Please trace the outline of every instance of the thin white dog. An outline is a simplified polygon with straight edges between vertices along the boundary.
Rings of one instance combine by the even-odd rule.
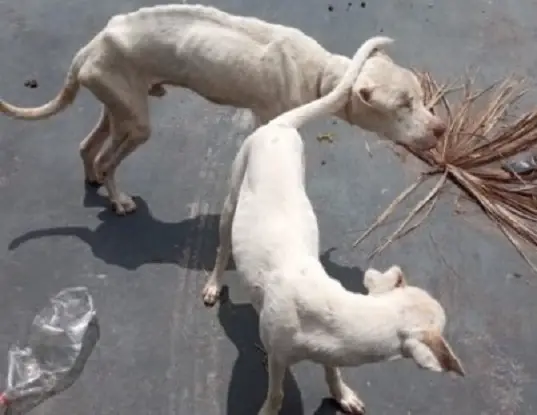
[[[323,98],[287,112],[257,130],[246,139],[233,162],[229,189],[220,220],[220,244],[214,270],[209,277],[202,294],[205,305],[214,305],[221,290],[223,272],[232,250],[237,269],[250,293],[250,300],[259,315],[260,336],[268,355],[269,388],[259,415],[276,415],[279,411],[283,396],[282,384],[286,368],[299,361],[309,359],[324,366],[326,380],[331,394],[344,410],[353,414],[364,414],[364,403],[343,381],[338,367],[351,366],[406,357],[412,357],[419,366],[435,371],[453,371],[463,375],[463,368],[442,335],[446,319],[442,306],[422,289],[408,286],[400,268],[392,267],[383,275],[375,270],[367,270],[365,283],[372,295],[362,295],[347,291],[340,283],[328,276],[319,260],[319,237],[316,217],[305,190],[305,167],[303,142],[297,129],[312,118],[336,111],[345,104],[346,97],[362,64],[372,50],[391,42],[389,38],[377,37],[369,40],[360,48],[339,85]]]
[[[251,109],[259,126],[288,110],[326,95],[339,83],[350,62],[350,58],[329,53],[316,41],[297,29],[269,23],[253,17],[236,16],[214,8],[198,5],[160,5],[112,17],[105,28],[77,53],[73,60],[62,89],[54,99],[38,108],[21,108],[0,100],[0,111],[11,117],[28,120],[45,119],[67,108],[74,100],[81,85],[90,90],[103,105],[100,120],[89,135],[81,142],[80,149],[87,183],[97,186],[104,183],[114,209],[119,215],[131,212],[137,208],[132,198],[118,190],[114,173],[123,160],[151,136],[147,95],[160,96],[165,94],[164,84],[188,88],[214,103]],[[388,56],[379,53],[369,59],[349,94],[348,101],[334,114],[347,122],[394,140],[421,142],[423,146],[432,146],[445,129],[445,123],[426,109],[422,102],[423,90],[412,72],[395,64]],[[110,134],[112,138],[110,145],[103,147]]]

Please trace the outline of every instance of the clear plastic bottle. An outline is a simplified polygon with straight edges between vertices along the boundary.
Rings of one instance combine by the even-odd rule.
[[[0,407],[5,415],[25,414],[48,398],[70,387],[80,375],[87,360],[99,338],[99,329],[92,298],[86,287],[73,287],[62,291],[50,299],[50,304],[46,307],[34,318],[31,328],[27,347],[11,346],[8,355],[8,367],[7,388],[0,396]]]

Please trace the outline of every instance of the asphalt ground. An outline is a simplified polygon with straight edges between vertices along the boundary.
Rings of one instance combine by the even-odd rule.
[[[162,99],[151,99],[152,138],[120,167],[118,177],[121,188],[137,197],[138,213],[124,218],[115,217],[99,194],[85,192],[78,145],[97,120],[100,105],[84,90],[69,110],[47,121],[31,123],[0,117],[0,373],[6,373],[8,345],[24,339],[34,314],[45,304],[48,298],[67,286],[86,285],[93,294],[101,326],[101,338],[80,379],[72,388],[35,409],[34,414],[64,415],[109,414],[249,415],[257,413],[266,392],[266,377],[258,348],[257,319],[231,268],[226,274],[230,298],[221,307],[206,311],[200,299],[205,273],[214,263],[218,216],[224,198],[231,160],[246,133],[241,126],[241,113],[233,108],[216,106],[187,91],[175,89]],[[395,263],[403,267],[410,281],[427,289],[443,303],[448,317],[446,335],[466,367],[466,379],[420,371],[411,361],[401,361],[343,370],[348,383],[362,395],[369,414],[486,415],[535,414],[537,403],[537,310],[535,277],[508,242],[484,222],[453,213],[453,197],[446,195],[426,225],[388,249],[370,263],[366,257],[380,236],[375,236],[358,249],[351,248],[355,238],[417,174],[372,135],[328,117],[314,122],[302,129],[306,141],[308,190],[319,219],[323,262],[330,273],[352,290],[360,290],[362,270],[371,265],[381,269]],[[321,0],[220,0],[211,4],[233,13],[249,15],[300,28],[334,52],[351,55],[366,38],[381,32],[397,39],[390,53],[402,65],[431,70],[437,79],[460,77],[468,67],[481,67],[481,83],[491,82],[513,71],[536,81],[537,9],[534,0],[414,1],[377,0],[329,3]],[[59,90],[74,53],[105,25],[112,15],[152,4],[135,1],[0,0],[0,96],[20,105],[36,105],[51,99]],[[338,413],[329,400],[321,368],[307,362],[296,365],[286,380],[282,415]],[[315,135],[333,132],[334,143],[318,142]],[[35,80],[35,89],[25,82]]]

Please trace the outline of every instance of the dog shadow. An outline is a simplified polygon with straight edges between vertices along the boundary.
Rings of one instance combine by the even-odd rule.
[[[223,286],[218,312],[218,319],[226,335],[237,348],[238,355],[233,367],[228,392],[226,413],[236,415],[248,415],[257,414],[261,408],[266,397],[268,385],[268,373],[265,366],[266,360],[259,334],[258,316],[254,308],[248,303],[233,303],[229,297],[228,286]],[[293,374],[288,370],[285,377],[283,389],[284,397],[280,415],[300,415],[304,413],[299,389]]]
[[[93,255],[108,264],[122,267],[128,270],[135,270],[143,265],[152,263],[167,264],[176,264],[184,268],[201,270],[213,269],[218,243],[219,214],[200,215],[175,223],[161,221],[153,217],[145,200],[139,197],[134,197],[137,207],[136,213],[119,218],[110,209],[107,199],[97,194],[96,189],[87,189],[83,205],[91,207],[107,207],[97,215],[101,222],[94,228],[79,226],[68,226],[34,230],[28,232],[11,241],[8,249],[13,250],[29,241],[42,238],[58,236],[75,236],[91,247]],[[232,258],[227,267],[228,271],[235,269]]]
[[[364,272],[359,266],[348,266],[339,264],[331,259],[331,255],[337,248],[332,247],[323,252],[320,256],[320,260],[324,268],[330,277],[339,281],[347,290],[358,293],[365,294],[369,293],[364,285]]]
[[[233,303],[229,297],[229,291],[226,285],[222,291],[218,311],[218,319],[226,335],[237,348],[238,356],[233,367],[228,391],[227,406],[226,414],[241,415],[249,415],[258,413],[265,399],[268,385],[268,374],[264,365],[265,356],[259,334],[258,316],[254,308],[248,303]],[[349,290],[360,292],[366,292],[363,283],[363,273],[359,267],[341,265],[331,260],[330,256],[335,248],[331,248],[321,255],[321,262],[328,273],[334,278],[338,280]],[[284,398],[280,415],[300,415],[304,413],[300,390],[292,373],[288,369],[284,383]],[[320,406],[315,410],[314,415],[334,415],[343,413],[335,401],[325,397],[321,402]]]

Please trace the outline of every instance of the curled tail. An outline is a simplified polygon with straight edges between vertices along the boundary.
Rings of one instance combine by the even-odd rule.
[[[357,50],[347,70],[343,76],[339,84],[328,94],[309,103],[293,109],[273,119],[269,124],[281,124],[292,127],[297,129],[309,121],[324,113],[333,113],[340,109],[345,103],[347,99],[347,94],[358,76],[365,62],[374,51],[394,42],[392,38],[381,36],[377,36],[369,39]]]
[[[78,72],[79,66],[76,62],[80,59],[75,58],[67,74],[62,88],[55,98],[41,106],[37,107],[21,107],[15,106],[5,101],[0,100],[0,111],[8,116],[18,119],[31,120],[39,120],[48,118],[62,111],[74,101],[80,87],[78,79]]]

